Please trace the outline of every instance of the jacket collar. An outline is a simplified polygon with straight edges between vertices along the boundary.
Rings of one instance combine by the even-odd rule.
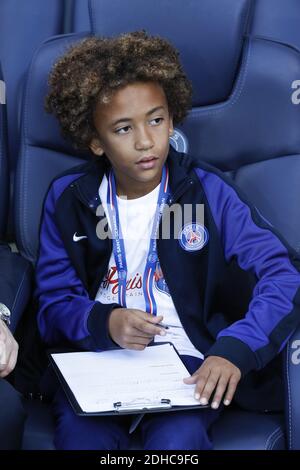
[[[167,162],[169,170],[169,183],[170,187],[171,197],[170,203],[175,202],[186,189],[194,178],[194,174],[191,170],[193,167],[193,159],[189,154],[179,153],[171,147],[168,155]]]
[[[106,158],[101,157],[87,165],[86,172],[82,177],[77,180],[75,184],[78,196],[82,202],[95,212],[100,203],[99,194],[99,186],[105,173],[109,170],[110,164]],[[171,198],[170,202],[174,202],[185,189],[193,178],[191,171],[193,164],[193,158],[187,154],[179,153],[171,147],[167,158],[167,162],[169,170],[169,177],[171,194]]]

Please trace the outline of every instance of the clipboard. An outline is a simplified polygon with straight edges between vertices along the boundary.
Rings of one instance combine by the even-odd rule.
[[[66,395],[75,413],[80,416],[94,416],[123,415],[141,415],[141,418],[145,413],[168,412],[182,410],[192,410],[209,408],[210,405],[200,405],[199,401],[195,404],[189,405],[174,405],[169,397],[165,396],[155,401],[136,399],[125,401],[114,401],[112,404],[112,409],[108,411],[86,411],[82,409],[76,397],[57,364],[52,356],[53,352],[52,350],[48,355],[51,364]],[[172,346],[181,362],[183,364],[177,351],[171,343],[158,343],[147,347],[154,348],[164,345]],[[56,356],[63,353],[60,352],[55,354]]]

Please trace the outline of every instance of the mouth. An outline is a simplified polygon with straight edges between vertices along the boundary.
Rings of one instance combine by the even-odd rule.
[[[155,165],[158,160],[159,159],[155,156],[146,156],[148,157],[144,157],[140,160],[137,163],[138,166],[143,169],[152,169]]]

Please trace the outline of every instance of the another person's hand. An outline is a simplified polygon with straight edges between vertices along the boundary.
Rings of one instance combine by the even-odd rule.
[[[114,342],[123,348],[137,350],[144,350],[153,339],[154,335],[166,335],[165,329],[156,325],[161,322],[163,318],[162,316],[154,316],[137,309],[115,308],[110,315],[108,325],[109,333]]]
[[[0,319],[0,377],[3,378],[10,374],[14,368],[16,364],[18,352],[18,344],[14,338],[12,334],[4,322]]]
[[[191,377],[183,379],[186,384],[196,384],[195,393],[195,398],[200,400],[200,404],[207,405],[213,393],[213,398],[211,404],[212,408],[217,409],[223,399],[224,405],[228,406],[231,402],[235,393],[238,383],[241,377],[241,370],[229,361],[224,358],[216,356],[208,356],[200,367]]]

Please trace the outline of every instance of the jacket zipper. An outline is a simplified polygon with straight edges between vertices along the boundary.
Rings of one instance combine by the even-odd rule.
[[[171,195],[168,201],[169,206],[170,205],[174,203],[191,187],[194,183],[193,179],[188,179],[183,182],[176,191],[175,191],[173,196]]]
[[[189,179],[184,181],[175,192],[174,195],[169,198],[168,204],[170,205],[176,202],[190,187],[194,185],[194,180],[190,178]],[[174,304],[180,320],[184,327],[187,332],[189,330],[185,328],[185,319],[180,315],[179,311],[176,306],[174,300],[175,297],[176,299],[176,295],[172,295],[173,291],[172,287],[170,288],[171,283],[167,282],[169,281],[169,274],[167,270],[166,270],[164,265],[163,273],[167,284],[170,291],[170,294]],[[160,259],[159,250],[159,244],[157,244],[157,251],[158,259]],[[191,339],[192,344],[196,347],[192,341]],[[161,220],[160,223],[161,225]]]

